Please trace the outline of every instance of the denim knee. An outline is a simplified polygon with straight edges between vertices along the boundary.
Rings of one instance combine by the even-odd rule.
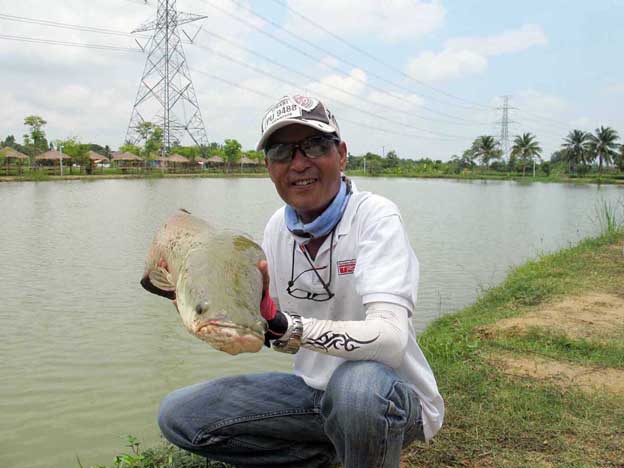
[[[321,406],[321,412],[325,418],[332,416],[347,420],[356,419],[360,421],[369,418],[375,418],[383,415],[387,407],[386,395],[390,392],[393,383],[397,377],[389,366],[373,361],[349,361],[344,363],[335,370],[327,386]]]
[[[161,402],[158,417],[158,424],[164,437],[173,444],[179,447],[189,450],[193,448],[193,439],[194,435],[188,433],[188,420],[186,420],[186,415],[183,409],[184,396],[187,392],[187,388],[183,388],[174,391],[167,395]]]

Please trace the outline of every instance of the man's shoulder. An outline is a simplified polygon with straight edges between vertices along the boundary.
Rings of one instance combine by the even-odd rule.
[[[396,204],[392,201],[378,194],[367,192],[359,192],[354,194],[355,208],[357,212],[356,216],[368,218],[373,217],[378,218],[393,215],[400,215],[400,212]]]
[[[285,210],[285,206],[282,206],[273,213],[266,225],[265,230],[265,235],[271,235],[282,230],[284,223],[285,216],[284,212]]]

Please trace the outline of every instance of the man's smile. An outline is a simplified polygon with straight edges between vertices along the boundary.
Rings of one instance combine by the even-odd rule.
[[[307,177],[309,178],[300,179],[296,180],[291,183],[291,185],[298,187],[306,187],[313,184],[317,182],[318,180],[319,179],[315,178]]]

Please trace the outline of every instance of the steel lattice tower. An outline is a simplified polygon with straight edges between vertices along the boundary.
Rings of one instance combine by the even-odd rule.
[[[142,140],[137,130],[142,122],[153,122],[163,129],[162,151],[167,152],[176,144],[180,144],[187,134],[198,145],[206,145],[208,142],[205,128],[187,64],[178,30],[179,26],[206,18],[206,16],[177,12],[176,7],[176,0],[159,0],[156,19],[148,22],[132,32],[155,31],[144,49],[147,53],[147,58],[127,131],[126,141],[135,144]]]
[[[503,96],[502,118],[501,121],[501,133],[500,140],[503,151],[503,158],[508,161],[509,158],[509,146],[510,146],[508,129],[509,123],[509,96]]]

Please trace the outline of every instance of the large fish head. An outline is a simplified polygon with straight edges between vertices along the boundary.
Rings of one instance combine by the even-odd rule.
[[[241,236],[235,237],[225,235],[193,249],[189,252],[179,275],[176,290],[176,305],[185,326],[194,335],[207,342],[216,349],[234,355],[244,352],[258,352],[263,345],[266,322],[260,315],[260,303],[262,295],[262,277],[256,265],[258,260],[264,257],[261,249],[252,241]]]

